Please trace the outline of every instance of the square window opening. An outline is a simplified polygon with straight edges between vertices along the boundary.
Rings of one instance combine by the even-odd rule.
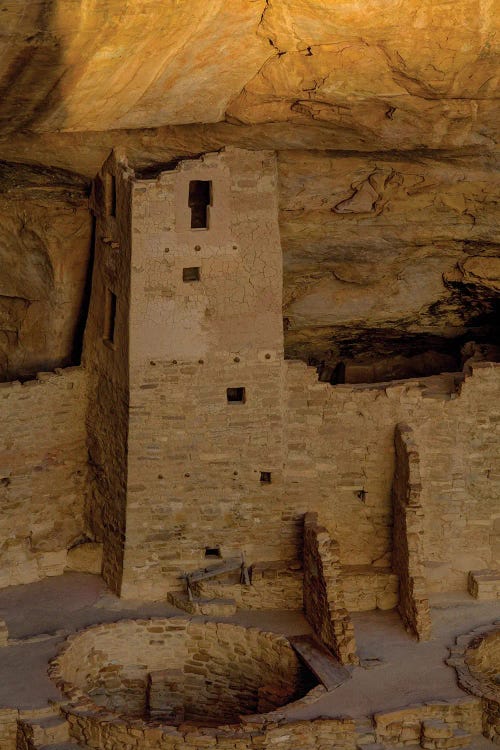
[[[222,558],[222,556],[221,551],[219,546],[215,547],[206,547],[205,550],[205,558],[209,558],[218,559]]]
[[[227,399],[228,403],[245,403],[246,397],[246,392],[244,387],[232,387],[227,389]]]
[[[261,471],[260,474],[260,482],[263,483],[271,483],[271,472],[267,471]]]
[[[103,337],[104,341],[114,345],[115,342],[115,328],[116,322],[117,298],[115,294],[108,289],[106,291],[105,312]]]
[[[212,181],[194,180],[189,182],[189,193],[188,204],[191,211],[191,229],[204,229],[208,228],[208,207],[212,205]]]
[[[200,281],[200,267],[189,267],[187,268],[183,268],[183,282],[186,283],[191,282]]]
[[[116,206],[117,202],[116,187],[116,180],[115,175],[108,173],[106,175],[106,188],[105,192],[106,210],[107,215],[114,217],[116,216]]]

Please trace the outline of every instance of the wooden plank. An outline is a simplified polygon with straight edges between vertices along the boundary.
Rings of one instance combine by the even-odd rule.
[[[330,651],[311,635],[289,637],[291,645],[305,664],[325,687],[329,691],[333,690],[345,682],[350,678],[350,673],[330,652]]]
[[[221,563],[195,571],[186,575],[188,582],[191,583],[204,580],[237,570],[242,567],[242,562],[241,558],[229,558],[229,559]]]

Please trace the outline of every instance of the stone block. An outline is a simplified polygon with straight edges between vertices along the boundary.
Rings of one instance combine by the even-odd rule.
[[[85,542],[68,549],[66,563],[66,570],[71,571],[91,573],[97,575],[101,573],[102,563],[102,544],[95,542]]]
[[[493,600],[500,599],[500,570],[484,569],[483,570],[469,571],[468,578],[468,591],[473,597],[479,600]]]

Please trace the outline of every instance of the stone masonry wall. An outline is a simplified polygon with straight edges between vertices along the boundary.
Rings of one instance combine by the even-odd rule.
[[[301,611],[303,607],[303,573],[302,568],[297,561],[279,561],[252,565],[249,571],[252,585],[245,585],[213,579],[198,582],[193,585],[193,590],[197,596],[209,599],[234,599],[238,608],[245,609],[286,610]]]
[[[451,702],[438,701],[406,706],[398,710],[376,713],[374,718],[377,740],[384,743],[389,743],[400,746],[420,744],[421,739],[425,736],[425,728],[426,722],[436,721],[452,730],[461,730],[473,735],[479,735],[482,730],[482,708],[480,699],[470,696],[465,697]],[[464,743],[455,745],[451,739],[448,745],[441,745],[445,747],[462,747]],[[425,747],[433,746],[426,743]]]
[[[318,382],[316,371],[302,363],[283,360],[282,301],[282,257],[277,219],[277,179],[274,153],[230,149],[185,162],[151,180],[136,180],[119,157],[109,163],[117,176],[117,217],[102,216],[106,190],[97,211],[97,239],[92,308],[87,332],[85,364],[89,366],[93,410],[89,411],[90,454],[96,481],[89,516],[96,537],[103,539],[105,580],[124,595],[153,600],[181,587],[180,574],[204,566],[206,551],[218,547],[223,557],[245,553],[248,564],[299,558],[303,547],[303,513],[318,511],[327,530],[338,541],[343,569],[367,573],[351,578],[361,590],[350,590],[350,599],[359,610],[368,601],[373,579],[380,570],[390,584],[384,604],[395,600],[394,578],[390,581],[393,550],[393,511],[391,491],[395,466],[394,429],[402,421],[413,429],[420,448],[421,500],[425,515],[423,561],[428,591],[465,590],[468,571],[490,568],[499,550],[498,496],[500,484],[499,418],[500,366],[477,363],[457,393],[453,375],[387,383],[333,386]],[[189,198],[191,181],[211,182],[206,228],[191,228]],[[115,348],[104,345],[102,333],[106,287],[117,295]],[[238,401],[228,401],[228,389],[240,389]],[[93,199],[99,203],[98,181]]]
[[[0,750],[16,750],[16,741],[18,725],[17,721],[18,717],[18,712],[16,709],[6,708],[0,708]]]
[[[162,173],[157,180],[136,182],[133,192],[133,242],[130,327],[130,414],[128,476],[127,532],[123,593],[128,596],[159,597],[180,586],[179,573],[205,565],[205,549],[219,547],[224,558],[245,551],[250,562],[281,559],[274,554],[277,540],[290,531],[281,511],[283,482],[283,340],[281,307],[282,263],[277,217],[276,165],[273,153],[229,150],[184,163],[175,171]],[[189,182],[198,180],[211,181],[211,204],[207,229],[190,229]],[[228,402],[227,388],[245,388],[243,401]],[[184,269],[199,268],[200,280],[184,281]],[[271,482],[261,481],[261,472],[271,472]]]
[[[353,624],[345,607],[341,579],[341,568],[338,552],[338,546],[325,529],[317,524],[317,514],[307,513],[304,520],[304,609],[305,615],[319,639],[332,651],[342,664],[358,664]]]
[[[0,414],[2,426],[2,439],[0,445],[0,587],[37,581],[46,576],[61,574],[65,568],[67,549],[84,531],[83,509],[87,482],[87,455],[85,425],[85,413],[87,400],[85,371],[75,367],[48,373],[40,373],[35,381],[0,383]]]
[[[413,438],[413,431],[407,425],[397,424],[395,435],[396,467],[392,492],[394,509],[394,533],[393,566],[399,576],[399,610],[406,627],[421,640],[426,640],[430,637],[431,629],[430,611],[423,568],[423,518],[424,514],[421,503],[420,460],[417,446]]]
[[[103,543],[103,576],[107,584],[116,592],[120,591],[125,540],[127,470],[129,325],[130,289],[130,225],[131,221],[130,198],[130,174],[123,155],[114,152],[104,165],[94,184],[91,206],[96,218],[95,247],[91,300],[84,341],[83,362],[89,373],[89,406],[87,414],[87,424],[92,484],[86,511],[87,522],[95,538]],[[110,294],[116,296],[116,309],[111,322]],[[112,340],[108,337],[112,329]]]
[[[447,661],[448,665],[455,667],[459,684],[461,688],[480,697],[482,701],[483,713],[483,734],[497,744],[500,744],[500,686],[498,678],[500,671],[500,619],[493,624],[489,626],[480,626],[470,633],[458,637],[455,645],[450,651],[450,657]]]
[[[500,492],[500,364],[479,362],[457,392],[436,391],[434,378],[426,388],[425,379],[364,386],[342,385],[332,386],[318,382],[315,370],[300,362],[287,362],[286,410],[286,501],[282,516],[294,524],[297,547],[301,544],[300,511],[317,511],[327,529],[339,542],[341,563],[346,566],[371,566],[372,570],[391,567],[392,558],[393,516],[391,490],[395,467],[394,430],[398,421],[411,425],[420,449],[421,501],[425,515],[423,554],[425,577],[429,591],[466,590],[468,570],[493,567],[498,555],[498,496]],[[287,533],[281,537],[284,547],[289,538]],[[293,556],[287,548],[283,556]]]

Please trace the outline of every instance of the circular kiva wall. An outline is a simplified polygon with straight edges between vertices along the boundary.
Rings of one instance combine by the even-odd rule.
[[[500,692],[500,628],[472,642],[466,652],[465,661],[472,673],[482,680],[489,683],[492,688],[497,686]]]
[[[486,631],[482,628],[456,640],[458,647],[453,658],[448,661],[457,669],[458,682],[465,690],[481,697],[483,705],[483,719],[484,733],[491,739],[500,744],[500,621]]]
[[[237,723],[241,715],[272,711],[303,695],[312,684],[287,639],[279,635],[230,624],[195,622],[178,618],[146,620],[127,620],[92,627],[68,638],[62,650],[51,664],[49,674],[70,700],[66,710],[101,713],[107,722],[114,719],[132,719],[151,724],[178,725],[188,720],[203,725]]]

